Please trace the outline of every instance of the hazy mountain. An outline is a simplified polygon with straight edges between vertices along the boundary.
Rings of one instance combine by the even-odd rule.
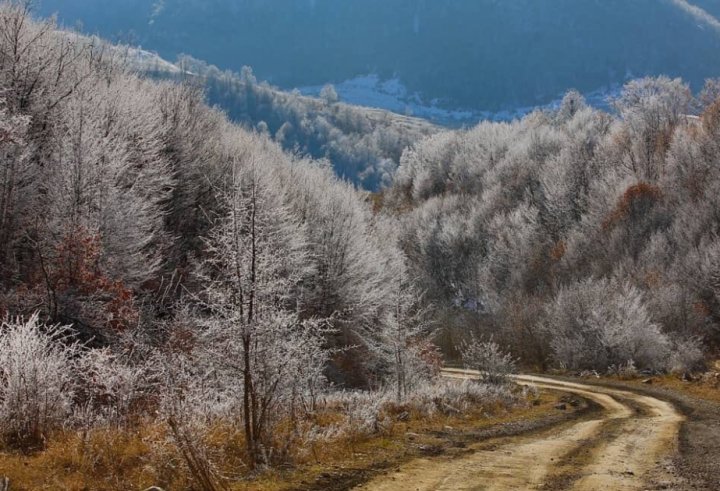
[[[720,0],[705,0],[689,3],[683,0],[360,0],[128,0],[121,2],[99,2],[92,0],[44,0],[39,8],[42,15],[58,12],[60,21],[67,25],[81,24],[84,31],[138,44],[171,59],[184,52],[225,69],[239,70],[245,65],[252,66],[257,76],[283,88],[315,86],[330,82],[338,82],[373,73],[383,80],[398,78],[412,94],[419,93],[425,101],[437,100],[440,105],[492,111],[546,103],[557,98],[569,87],[585,92],[616,86],[633,77],[661,74],[681,76],[697,88],[705,78],[720,75],[720,23],[715,16],[720,14]]]

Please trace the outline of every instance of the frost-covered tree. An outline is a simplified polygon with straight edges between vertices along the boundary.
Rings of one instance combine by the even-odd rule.
[[[307,247],[308,261],[313,267],[303,290],[303,310],[306,315],[324,318],[333,317],[334,325],[344,331],[353,331],[358,335],[373,327],[378,312],[385,303],[387,284],[391,273],[384,265],[395,258],[388,257],[395,251],[395,245],[375,240],[376,231],[369,208],[361,201],[362,195],[350,185],[338,183],[329,168],[306,162],[296,162],[285,171],[279,173],[289,201],[303,222]]]
[[[324,86],[320,93],[320,96],[323,101],[328,104],[334,104],[339,102],[339,96],[335,88],[332,84],[329,84]]]
[[[263,155],[251,154],[234,159],[226,189],[220,191],[221,213],[206,240],[205,258],[199,266],[198,279],[201,283],[199,298],[199,321],[204,328],[205,347],[215,366],[226,377],[225,384],[240,405],[248,456],[251,466],[261,462],[271,426],[278,416],[286,395],[282,389],[291,381],[302,377],[314,379],[321,377],[316,367],[325,361],[320,353],[310,356],[319,350],[322,340],[314,330],[315,323],[301,320],[297,306],[297,297],[309,272],[302,223],[290,212]]]
[[[716,78],[714,79],[708,79],[705,84],[701,92],[698,97],[702,109],[707,108],[716,102],[720,99],[720,79]]]
[[[401,257],[387,265],[393,269],[390,276],[385,308],[381,315],[378,326],[365,337],[371,353],[382,365],[394,387],[396,402],[402,403],[417,383],[433,376],[432,355],[433,345],[431,341],[434,331],[430,314],[431,307],[413,284]],[[389,228],[391,224],[385,224],[386,233],[391,237],[395,235]]]
[[[162,123],[160,139],[162,143],[162,153],[168,161],[169,171],[174,179],[164,219],[168,233],[174,238],[167,251],[169,268],[185,267],[191,255],[200,250],[203,244],[200,238],[206,235],[209,229],[209,223],[206,214],[217,206],[213,187],[222,179],[228,150],[227,141],[242,140],[245,136],[229,126],[225,118],[219,111],[210,109],[205,103],[201,91],[193,86],[167,83],[162,85],[156,100]]]
[[[99,82],[77,90],[66,106],[66,122],[58,151],[60,164],[47,171],[45,177],[49,190],[47,211],[53,219],[46,222],[50,236],[62,236],[67,231],[84,229],[99,235],[102,247],[101,259],[102,267],[112,278],[121,279],[127,284],[138,285],[151,278],[162,264],[162,249],[165,241],[163,224],[164,206],[173,185],[162,151],[161,140],[162,122],[155,100],[154,90],[141,82],[130,78],[111,84]]]
[[[624,121],[623,130],[627,139],[623,164],[640,179],[655,180],[664,173],[664,157],[670,143],[673,129],[690,111],[693,97],[688,85],[677,79],[672,80],[667,77],[658,77],[631,81],[625,86],[621,95],[615,102],[615,106]]]
[[[587,108],[587,103],[584,97],[577,90],[571,90],[565,94],[556,114],[557,120],[563,122],[572,119],[579,112]]]
[[[33,174],[34,169],[29,160],[27,145],[25,140],[29,119],[23,116],[9,116],[4,101],[0,99],[0,243],[4,244],[3,251],[0,256],[0,270],[6,275],[11,275],[12,265],[8,264],[12,259],[12,252],[16,247],[18,239],[18,231],[28,225],[22,220],[27,217],[34,185]]]

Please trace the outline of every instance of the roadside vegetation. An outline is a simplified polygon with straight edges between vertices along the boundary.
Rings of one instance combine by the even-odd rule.
[[[603,376],[587,373],[581,373],[582,377],[599,378],[603,380],[618,381],[630,383],[640,388],[651,389],[665,389],[678,394],[682,394],[699,399],[716,403],[720,403],[720,366],[716,360],[714,363],[709,363],[705,370],[692,373],[675,374],[671,373],[655,374],[641,374],[636,371],[616,373]]]
[[[449,452],[465,439],[494,426],[539,420],[547,416],[557,402],[557,396],[540,396],[534,392],[505,388],[490,389],[472,382],[462,384],[447,382],[424,390],[407,403],[397,404],[392,393],[343,393],[329,397],[310,415],[302,416],[302,424],[295,428],[292,422],[285,420],[273,434],[283,454],[274,456],[273,465],[251,472],[247,467],[248,456],[242,430],[231,417],[184,427],[177,436],[168,424],[145,418],[123,426],[66,427],[50,434],[42,452],[0,451],[0,467],[16,490],[52,489],[75,490],[103,488],[110,490],[143,489],[159,484],[168,489],[294,489],[342,489],[349,484],[361,482],[370,475],[419,456],[431,456]]]

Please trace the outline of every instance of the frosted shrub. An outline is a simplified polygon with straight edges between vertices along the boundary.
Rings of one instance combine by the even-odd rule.
[[[86,415],[80,423],[85,425],[99,422],[120,425],[128,423],[130,417],[144,398],[154,395],[153,375],[147,366],[134,366],[123,362],[121,358],[107,350],[89,350],[77,361],[78,377],[82,384],[78,391],[83,396],[82,401],[85,406],[84,411]]]
[[[412,286],[402,262],[398,260],[395,272],[396,280],[392,282],[389,299],[392,303],[368,343],[372,355],[386,366],[385,383],[392,382],[395,386],[396,402],[401,403],[416,384],[431,377],[433,373],[433,358],[440,359],[430,341],[433,331],[429,317],[430,308],[423,306],[424,299]]]
[[[550,344],[557,362],[562,367],[575,370],[592,370],[605,371],[610,367],[626,366],[630,363],[638,369],[650,369],[659,370],[667,368],[671,345],[670,340],[661,331],[658,325],[652,322],[639,290],[628,284],[618,284],[605,280],[589,279],[562,290],[547,308],[547,316],[543,328],[551,338]]]
[[[333,394],[327,401],[328,405],[338,407],[346,415],[347,421],[345,426],[350,432],[365,433],[375,433],[381,428],[381,411],[384,405],[392,400],[390,392],[342,392]]]
[[[512,407],[533,396],[532,389],[511,390],[510,385],[490,384],[473,380],[459,380],[436,379],[417,384],[402,403],[398,403],[392,386],[376,391],[335,391],[327,393],[322,399],[319,411],[333,417],[318,420],[331,422],[323,425],[316,420],[306,420],[298,429],[305,446],[305,454],[312,452],[311,446],[341,439],[360,439],[380,433],[392,432],[395,423],[416,419],[431,418],[437,415],[448,416],[457,416],[470,413],[481,414],[495,411],[498,407],[507,408]]]
[[[638,375],[638,371],[636,367],[634,362],[631,360],[626,363],[618,366],[613,365],[608,368],[608,372],[612,374],[618,375],[620,378],[629,379],[636,377]]]
[[[508,376],[515,372],[515,361],[510,354],[503,352],[498,344],[492,341],[484,342],[473,336],[469,340],[462,343],[460,347],[460,351],[464,366],[469,369],[480,371],[480,380],[488,383],[500,385],[506,383]]]
[[[217,370],[203,357],[201,352],[197,351],[189,354],[173,352],[156,362],[163,365],[158,393],[159,401],[159,415],[164,419],[173,418],[183,423],[198,426],[208,425],[223,419],[230,419],[239,411],[235,391],[235,386],[228,387],[225,379],[218,376]]]
[[[686,340],[677,340],[674,344],[674,348],[671,355],[668,368],[672,373],[686,373],[703,367],[704,357],[701,339],[691,338]]]
[[[460,382],[448,380],[440,380],[433,383],[428,383],[418,389],[413,395],[411,403],[424,414],[431,415],[439,410],[444,413],[453,412],[464,412],[475,406],[500,402],[506,405],[511,405],[515,398],[506,385],[494,384],[472,380],[464,380]]]
[[[3,436],[8,443],[24,446],[40,444],[50,431],[61,426],[71,411],[75,387],[73,360],[79,352],[79,346],[70,340],[70,330],[66,327],[41,325],[36,314],[26,321],[20,319],[5,321],[0,328],[0,426]]]
[[[311,444],[321,442],[326,442],[338,439],[345,435],[345,430],[341,425],[333,424],[326,427],[320,427],[316,425],[309,425],[306,431],[304,432],[303,437],[306,444]],[[300,451],[310,450],[306,447]]]

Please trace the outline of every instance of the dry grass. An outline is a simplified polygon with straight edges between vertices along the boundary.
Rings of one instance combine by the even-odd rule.
[[[0,473],[10,478],[13,490],[57,490],[80,491],[92,489],[134,489],[152,484],[157,477],[156,472],[145,465],[151,452],[146,440],[156,429],[152,427],[145,427],[142,432],[122,432],[115,430],[98,430],[86,433],[61,433],[54,435],[49,442],[45,451],[29,455],[18,453],[8,453],[0,454]]]
[[[366,469],[401,461],[416,455],[420,447],[442,444],[437,434],[451,427],[457,432],[481,429],[497,424],[540,417],[551,411],[555,399],[548,395],[534,401],[528,400],[512,409],[500,402],[475,405],[463,414],[445,414],[439,411],[429,416],[413,407],[388,403],[382,409],[382,423],[374,433],[344,430],[331,437],[324,433],[316,439],[301,437],[297,426],[288,422],[278,428],[275,438],[284,444],[286,454],[275,456],[286,465],[251,476],[243,463],[245,458],[243,433],[236,425],[227,423],[216,424],[205,431],[202,440],[217,476],[224,476],[220,480],[229,490],[282,490],[296,488],[315,482],[325,473],[345,468]],[[168,489],[194,489],[194,484],[177,449],[169,443],[169,430],[164,424],[140,424],[133,430],[99,429],[86,432],[60,432],[52,436],[43,452],[28,454],[9,451],[0,452],[0,474],[10,477],[13,491],[66,490],[70,491],[143,489],[157,484]],[[312,416],[306,427],[331,429],[343,423],[345,417],[331,405]]]
[[[711,370],[701,374],[696,374],[689,378],[674,374],[670,374],[661,376],[645,377],[637,376],[620,376],[610,377],[610,379],[623,381],[639,385],[645,385],[643,381],[651,381],[651,386],[667,389],[705,400],[716,402],[720,402],[720,360],[711,365]]]
[[[484,429],[506,423],[539,419],[551,413],[557,401],[557,395],[541,394],[534,400],[510,410],[499,405],[484,406],[480,405],[462,415],[449,415],[437,413],[431,417],[419,417],[411,413],[407,420],[401,422],[394,418],[391,427],[378,436],[356,435],[317,445],[307,458],[290,469],[268,473],[253,482],[252,489],[260,491],[284,491],[309,487],[329,471],[335,473],[364,471],[398,465],[422,454],[420,448],[440,448],[448,442],[442,435],[450,430],[455,435]],[[398,416],[404,413],[404,408],[390,408],[385,410]],[[232,490],[246,490],[241,484]]]
[[[720,373],[716,372],[710,372],[694,380],[685,380],[675,375],[669,375],[653,379],[653,386],[665,388],[699,398],[705,400],[716,402],[720,402]]]

